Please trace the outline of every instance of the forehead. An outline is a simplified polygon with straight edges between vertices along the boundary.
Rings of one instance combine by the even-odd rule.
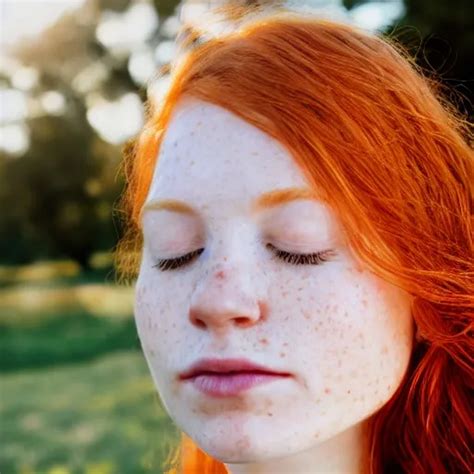
[[[251,200],[260,194],[278,188],[307,186],[307,181],[289,153],[280,142],[224,108],[190,97],[184,97],[176,106],[162,142],[149,196],[149,200],[160,197],[188,200],[196,206],[239,200]]]

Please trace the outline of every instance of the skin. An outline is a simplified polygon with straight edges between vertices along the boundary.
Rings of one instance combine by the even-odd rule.
[[[392,397],[407,369],[413,342],[411,295],[362,268],[350,252],[337,216],[321,200],[301,199],[255,213],[251,211],[251,203],[264,192],[291,187],[309,187],[306,180],[289,153],[278,141],[221,107],[186,96],[177,105],[163,141],[146,204],[157,199],[180,199],[196,208],[197,216],[165,210],[146,209],[142,216],[144,247],[135,296],[135,318],[143,352],[164,406],[173,421],[207,453],[226,464],[231,474],[332,472],[345,474],[363,472],[364,428],[366,420]],[[190,384],[177,381],[177,374],[201,357],[244,357],[280,371],[292,373],[292,377],[257,386],[236,397],[216,399],[200,393]],[[312,253],[332,249],[332,257],[322,264],[295,265],[278,258],[266,243],[291,253]],[[183,267],[165,271],[153,267],[159,259],[174,258],[201,248],[205,251]]]

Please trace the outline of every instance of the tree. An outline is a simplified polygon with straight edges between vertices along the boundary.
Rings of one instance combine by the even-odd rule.
[[[121,155],[121,146],[109,143],[100,138],[87,119],[88,101],[95,94],[110,100],[133,91],[144,98],[146,92],[134,83],[127,68],[127,58],[117,58],[96,39],[96,29],[104,10],[124,11],[130,4],[131,0],[88,0],[80,10],[66,15],[44,32],[37,42],[26,41],[16,45],[12,54],[23,64],[39,71],[39,83],[29,92],[31,100],[37,103],[45,92],[53,90],[64,97],[66,103],[62,114],[34,114],[25,120],[30,134],[30,147],[22,157],[14,158],[4,153],[0,154],[0,251],[2,262],[25,263],[38,258],[67,256],[75,260],[85,269],[89,268],[89,257],[97,250],[112,249],[120,236],[113,219],[114,207],[124,185],[117,177]],[[77,76],[96,62],[106,69],[105,78],[97,82],[93,90],[83,91],[77,89]],[[163,16],[172,13],[178,0],[155,1],[158,10]],[[9,78],[3,77],[2,81],[12,88]]]

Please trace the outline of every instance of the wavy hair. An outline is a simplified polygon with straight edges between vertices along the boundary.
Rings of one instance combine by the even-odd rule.
[[[307,17],[292,12],[283,12],[248,23],[239,30],[211,39],[190,51],[172,74],[171,85],[159,109],[148,108],[148,120],[137,140],[125,156],[123,167],[127,185],[120,204],[128,227],[115,255],[120,274],[132,277],[137,274],[142,244],[139,221],[140,211],[147,196],[162,136],[178,98],[187,94],[225,108],[281,142],[289,151],[309,182],[337,213],[346,231],[353,254],[376,275],[408,291],[413,296],[412,311],[417,333],[409,366],[401,385],[388,402],[369,419],[368,473],[449,474],[474,471],[471,454],[473,426],[468,392],[473,389],[472,366],[472,328],[474,312],[474,234],[473,230],[474,178],[473,127],[445,97],[440,81],[425,76],[395,39],[378,37],[347,24]],[[225,465],[202,451],[184,432],[180,444],[167,461],[168,473],[227,473]]]

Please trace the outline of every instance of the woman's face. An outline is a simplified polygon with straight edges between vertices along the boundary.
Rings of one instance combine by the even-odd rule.
[[[143,213],[144,249],[136,290],[135,317],[143,351],[162,402],[175,423],[208,453],[224,462],[247,462],[278,457],[306,450],[358,425],[387,402],[398,387],[405,372],[412,348],[411,296],[359,266],[348,249],[339,220],[323,202],[306,197],[287,202],[263,199],[262,195],[289,188],[308,189],[307,182],[287,150],[278,141],[221,107],[186,97],[177,106],[162,143],[158,162]],[[244,358],[290,376],[277,377],[239,393],[217,396],[201,392],[193,382],[180,380],[178,375],[203,356],[207,358]],[[278,251],[309,254],[320,252],[325,261],[314,259],[299,265],[278,255]],[[156,267],[160,260],[179,257],[199,249],[204,249],[179,268]],[[156,201],[179,200],[196,213],[184,212],[185,207]]]

